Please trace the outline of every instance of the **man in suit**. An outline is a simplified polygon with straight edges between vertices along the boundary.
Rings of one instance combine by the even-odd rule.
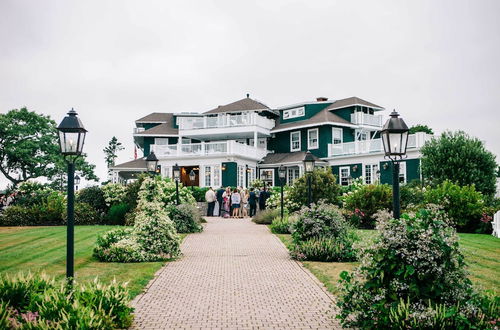
[[[219,207],[219,211],[218,216],[222,216],[222,212],[221,211],[223,208],[223,195],[225,190],[221,187],[217,190],[216,197]]]
[[[254,188],[251,188],[250,191],[248,201],[250,207],[249,216],[252,217],[254,216],[256,212],[257,198]]]

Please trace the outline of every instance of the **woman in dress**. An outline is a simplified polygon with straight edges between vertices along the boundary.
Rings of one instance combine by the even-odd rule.
[[[248,188],[247,190],[246,188],[242,190],[242,203],[241,214],[242,218],[244,218],[248,216],[248,209],[249,205],[248,201],[249,197]]]
[[[241,201],[241,196],[237,189],[235,188],[231,196],[231,201],[233,209],[232,216],[232,217],[236,218],[239,217],[239,213]]]

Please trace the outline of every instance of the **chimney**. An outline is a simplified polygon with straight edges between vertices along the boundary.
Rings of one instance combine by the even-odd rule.
[[[248,99],[250,94],[248,93],[247,93],[246,96]]]
[[[326,97],[318,97],[316,98],[317,102],[323,102],[328,100],[328,98]]]

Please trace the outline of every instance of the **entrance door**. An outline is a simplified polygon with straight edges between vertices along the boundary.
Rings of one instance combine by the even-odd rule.
[[[181,181],[184,186],[199,186],[199,167],[197,166],[183,166],[185,167],[181,167]],[[195,175],[193,182],[190,177],[190,173],[193,171]]]

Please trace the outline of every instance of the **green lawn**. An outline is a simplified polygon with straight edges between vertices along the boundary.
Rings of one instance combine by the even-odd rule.
[[[44,272],[59,279],[64,278],[66,269],[66,227],[0,227],[0,273],[16,273],[20,271]],[[131,297],[135,296],[141,292],[143,288],[153,277],[155,273],[165,263],[161,262],[129,263],[102,263],[92,257],[92,251],[97,235],[115,227],[113,226],[75,226],[75,279],[80,282],[93,280],[97,276],[102,282],[109,282],[114,278],[121,282],[127,282]]]
[[[478,234],[466,234],[460,233],[460,246],[465,256],[471,274],[470,279],[477,285],[488,290],[492,290],[496,293],[500,292],[500,239],[494,237],[490,235]],[[340,263],[334,262],[321,262],[303,261],[304,266],[310,270],[320,281],[324,283],[328,290],[334,294],[338,293],[337,286],[340,273],[345,270],[351,270],[359,264],[355,262]],[[358,230],[359,235],[365,244],[369,244],[376,234],[376,230]],[[290,235],[282,235],[277,235],[288,248],[291,244],[291,239]]]

